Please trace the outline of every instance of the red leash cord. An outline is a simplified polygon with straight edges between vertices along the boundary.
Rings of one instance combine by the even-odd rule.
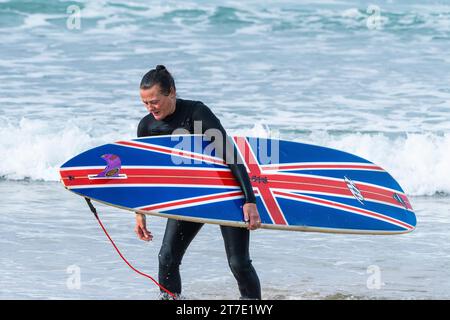
[[[92,204],[90,199],[89,198],[85,198],[86,202],[87,202],[89,207],[94,215],[99,224],[111,243],[119,255],[122,259],[132,270],[141,275],[148,278],[154,282],[160,289],[164,291],[175,299],[177,298],[175,294],[170,291],[157,282],[154,278],[138,270],[131,265],[123,255],[115,244],[102,223],[99,217],[95,208]]]

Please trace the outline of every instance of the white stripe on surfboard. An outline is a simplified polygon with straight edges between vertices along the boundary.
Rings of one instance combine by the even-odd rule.
[[[271,214],[270,213],[270,212],[267,205],[266,204],[263,197],[260,196],[260,194],[258,195],[263,205],[266,210],[267,214],[268,215],[270,219],[272,224],[275,224],[274,220]],[[287,223],[286,224],[287,226]]]
[[[164,202],[152,204],[136,207],[133,209],[138,210],[148,211],[167,210],[172,210],[208,204],[238,199],[244,199],[244,194],[235,195],[236,191],[226,192],[222,193],[212,194],[180,199]],[[151,207],[159,207],[164,206],[163,208],[159,208],[152,210],[153,209],[143,210],[143,209]],[[210,197],[217,197],[217,199],[200,200],[203,198],[208,198]],[[177,203],[186,201],[193,201],[192,203],[178,204]],[[232,194],[230,196],[224,197],[228,194]]]
[[[249,149],[252,153],[253,155],[253,152],[251,148],[248,143],[247,139],[244,137],[234,137],[236,138],[234,141],[236,149],[235,147],[235,149],[237,152],[240,158],[239,161],[240,161],[244,162],[241,164],[245,165],[247,172],[250,173],[250,168],[249,170],[248,164],[246,160],[239,147],[243,142],[244,144],[244,149]],[[251,165],[257,165],[261,171],[260,165],[257,163]],[[257,160],[256,156],[255,159]],[[242,163],[237,163],[240,164]]]
[[[289,224],[284,214],[284,213],[279,204],[272,188],[268,188],[275,202],[276,206],[277,206],[282,218],[286,225],[290,225]],[[259,197],[262,198],[262,196]]]
[[[62,167],[58,170],[63,171],[80,170],[104,170],[106,166],[106,164],[102,166],[84,166],[66,167]]]
[[[155,170],[159,169],[180,170],[190,170],[213,171],[219,171],[224,172],[231,171],[227,168],[222,168],[200,167],[188,167],[176,165],[177,166],[150,166],[130,165],[123,165],[120,169],[146,169],[150,170],[155,169]],[[103,166],[82,166],[68,167],[60,168],[60,171],[75,171],[80,170],[78,171],[87,170],[102,170],[106,168],[106,164]]]
[[[117,176],[100,176],[100,177],[96,174],[90,174],[87,176],[89,180],[108,180],[121,179],[126,179],[128,178],[126,174],[120,174]]]
[[[176,137],[197,137],[206,136],[203,134],[169,134],[165,135],[149,136],[134,138],[131,140],[127,140],[130,141],[134,141],[150,139],[166,138],[169,137],[171,138]],[[172,141],[174,141],[173,138]]]

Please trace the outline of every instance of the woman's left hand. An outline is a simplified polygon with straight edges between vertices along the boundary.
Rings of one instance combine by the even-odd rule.
[[[249,223],[247,228],[250,230],[255,230],[261,227],[261,220],[255,203],[247,203],[243,205],[244,220]]]

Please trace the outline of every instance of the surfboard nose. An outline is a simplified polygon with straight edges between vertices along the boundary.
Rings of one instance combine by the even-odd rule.
[[[415,213],[412,208],[412,206],[411,205],[409,210],[407,210],[407,213],[405,221],[407,223],[413,227],[411,231],[415,230],[417,225],[417,218]]]
[[[403,205],[405,214],[401,217],[401,219],[404,224],[407,228],[406,233],[411,232],[415,230],[417,225],[417,218],[413,208],[410,201],[406,195],[404,194],[394,194],[394,199],[398,200],[397,201]]]

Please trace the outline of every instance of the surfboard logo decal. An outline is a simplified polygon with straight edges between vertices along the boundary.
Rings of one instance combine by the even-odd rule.
[[[397,193],[394,193],[393,196],[394,199],[398,202],[406,209],[408,209],[408,206],[401,196]]]
[[[99,174],[95,175],[88,175],[89,180],[96,179],[125,179],[128,177],[124,174],[120,174],[121,166],[121,159],[117,155],[111,154],[105,154],[100,157],[103,158],[107,163],[107,165]]]
[[[344,180],[348,188],[355,198],[362,204],[364,204],[363,201],[365,200],[360,190],[358,189],[353,181],[345,176],[344,175]]]
[[[251,181],[256,183],[260,183],[267,184],[268,182],[268,178],[265,176],[260,176],[254,175],[251,177]]]

